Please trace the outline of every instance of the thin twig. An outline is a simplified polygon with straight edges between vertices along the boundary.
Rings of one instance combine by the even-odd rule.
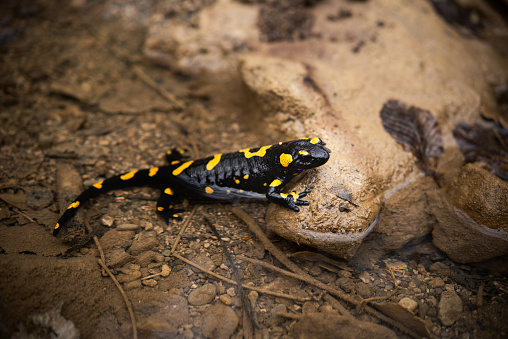
[[[306,274],[299,274],[287,271],[283,269],[277,267],[269,263],[255,259],[243,256],[238,256],[238,258],[252,263],[263,267],[284,275],[293,278],[303,281],[311,285],[313,285],[322,289],[333,295],[334,295],[352,304],[356,304],[359,302],[354,299],[340,290],[333,288]],[[348,310],[341,305],[341,307],[339,310],[340,313],[350,315]]]
[[[236,281],[226,278],[211,271],[183,257],[176,253],[173,253],[172,256],[200,270],[204,273],[218,279],[234,285],[238,285]],[[249,285],[245,284],[241,284],[243,288],[259,292],[264,294],[287,299],[290,300],[294,300],[299,302],[303,302],[311,300],[310,298],[302,298],[296,297],[282,293],[275,292],[268,290]]]
[[[232,276],[237,283],[238,295],[243,304],[244,311],[246,314],[248,319],[251,323],[251,327],[258,329],[260,328],[256,320],[253,308],[251,303],[247,298],[241,282],[240,276],[237,268],[230,253],[217,229],[209,219],[205,217],[204,220],[208,225],[212,232],[218,239],[221,245],[230,267],[233,273]]]
[[[265,248],[267,250],[280,262],[294,273],[305,275],[306,273],[290,260],[286,256],[281,250],[272,243],[258,225],[253,218],[246,213],[243,209],[236,207],[230,207],[230,210],[239,218],[246,223],[252,233],[258,238]]]
[[[34,220],[26,214],[25,213],[21,211],[21,209],[17,207],[12,204],[7,200],[2,198],[0,198],[0,200],[4,201],[7,204],[12,207],[16,209],[17,213],[21,214],[23,216],[31,222],[36,223],[36,221]]]
[[[180,109],[184,108],[185,106],[184,102],[175,96],[159,85],[137,65],[133,65],[132,68],[133,73],[144,83],[155,91],[171,104],[175,106],[175,108]],[[98,43],[115,57],[115,58],[123,63],[127,66],[131,65],[131,62],[125,57],[121,55],[110,47],[110,45],[106,42],[104,40],[100,34],[100,31],[94,27],[88,26],[87,28],[89,33],[95,38]]]
[[[197,211],[199,207],[198,205],[194,205],[193,209],[192,210],[184,223],[181,228],[179,233],[176,238],[171,250],[171,254],[174,254],[181,238],[181,236],[189,224],[193,216]]]
[[[281,250],[271,243],[259,227],[252,217],[249,216],[246,212],[241,209],[236,207],[232,207],[231,211],[246,223],[254,234],[259,237],[260,240],[268,251],[270,251],[278,260],[295,273],[287,272],[274,266],[261,261],[245,257],[244,258],[249,261],[258,263],[260,265],[278,271],[283,271],[287,275],[306,282],[320,288],[341,299],[355,306],[357,306],[360,302],[340,290],[332,288],[307,274],[287,258]],[[420,337],[416,333],[397,321],[391,318],[369,306],[365,306],[365,311],[390,325],[397,328],[403,332],[416,338]],[[349,312],[343,306],[342,311],[345,312]]]
[[[130,316],[133,329],[133,338],[136,339],[138,338],[137,331],[137,327],[133,310],[130,301],[124,291],[120,284],[112,273],[104,263],[101,259],[97,259],[100,266],[104,269],[113,281],[120,292],[123,298],[128,310]]]
[[[133,72],[137,75],[140,80],[153,89],[160,95],[170,103],[174,105],[178,109],[183,109],[185,105],[181,100],[177,99],[174,95],[170,93],[164,88],[159,85],[147,74],[138,66],[134,65],[132,68]]]
[[[392,269],[391,268],[385,260],[385,264],[389,271],[391,275],[394,284],[394,288],[388,294],[384,296],[380,296],[372,297],[364,299],[358,304],[356,308],[357,312],[361,313],[366,305],[371,302],[374,301],[385,300],[389,298],[394,295],[397,290],[399,286]]]
[[[99,264],[103,269],[110,277],[113,281],[118,289],[125,303],[129,313],[131,321],[133,333],[133,339],[137,339],[138,337],[137,330],[137,326],[133,310],[130,301],[122,287],[115,277],[105,264],[106,262],[104,252],[98,237],[94,234],[93,238],[96,245],[99,251],[101,259],[97,259]],[[84,223],[86,228],[89,233],[93,232],[92,231],[91,227],[85,217]]]
[[[286,312],[280,311],[275,313],[278,316],[287,318],[295,320],[299,320],[303,318],[303,314],[298,314]]]

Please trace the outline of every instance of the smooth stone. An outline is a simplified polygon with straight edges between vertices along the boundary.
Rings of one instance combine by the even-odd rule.
[[[463,309],[462,301],[458,295],[453,291],[446,291],[441,294],[441,297],[438,306],[438,316],[441,322],[445,326],[451,326],[461,317]]]

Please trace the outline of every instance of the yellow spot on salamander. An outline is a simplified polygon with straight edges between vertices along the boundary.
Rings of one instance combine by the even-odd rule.
[[[124,180],[128,180],[134,177],[134,176],[138,171],[139,170],[135,170],[130,172],[129,172],[121,176],[120,175],[120,179]]]
[[[159,168],[157,167],[152,167],[154,168],[150,168],[149,171],[149,176],[152,177],[158,172]]]
[[[288,166],[293,160],[292,156],[293,155],[289,154],[282,153],[280,156],[280,162],[283,167],[288,167]]]
[[[228,190],[227,189],[226,194],[230,194],[231,192],[232,191]]]
[[[321,140],[317,137],[315,137],[311,139],[310,142],[312,144],[316,144]]]
[[[240,184],[240,180],[235,178],[234,179],[234,180],[236,184]]]
[[[290,194],[292,195],[295,202],[298,200],[299,196],[296,192],[291,192]]]
[[[192,160],[184,163],[174,170],[173,170],[172,174],[176,176],[182,173],[182,171],[189,167],[193,162]]]
[[[250,149],[245,149],[238,151],[244,153],[246,158],[250,158],[254,156],[257,156],[262,157],[266,155],[266,150],[273,146],[272,145],[268,145],[260,148],[258,151],[254,152],[250,152]]]
[[[102,189],[102,185],[104,181],[102,181],[104,180],[100,181],[94,184],[93,187],[95,187],[97,189]]]
[[[300,153],[298,154],[303,155],[309,155],[309,152],[304,150],[302,150],[298,152]]]
[[[212,159],[207,163],[206,168],[209,171],[213,169],[220,161],[222,154],[218,154],[214,155],[213,159]]]
[[[80,203],[79,201],[74,201],[76,202],[71,203],[68,208],[68,209],[75,208],[79,208],[77,207],[81,204]]]
[[[267,183],[263,183],[263,186],[267,186]]]
[[[212,194],[214,191],[212,188],[207,186],[205,189],[205,192],[209,194]]]
[[[180,161],[179,160],[175,160],[173,161],[169,164],[174,165],[180,163]]]
[[[282,183],[279,179],[275,179],[275,181],[274,179],[270,185],[270,187],[275,187],[281,185]]]
[[[58,229],[60,226],[58,222],[55,226],[55,229]]]
[[[177,214],[173,214],[174,219],[175,218],[178,218],[180,216]]]
[[[174,193],[172,189],[170,188],[166,188],[164,191],[165,194],[170,195],[174,195]]]
[[[287,198],[288,196],[288,194],[282,193],[280,193],[280,196],[284,198]]]
[[[244,175],[243,179],[244,178],[246,181],[249,177],[249,176],[248,174]]]
[[[181,149],[180,148],[179,153],[183,155],[185,152],[185,150]]]
[[[158,207],[157,208],[158,211],[163,211],[164,209],[165,208],[160,206]]]

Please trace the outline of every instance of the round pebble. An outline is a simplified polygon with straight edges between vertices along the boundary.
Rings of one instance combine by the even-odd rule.
[[[223,294],[219,296],[219,300],[226,305],[229,306],[232,304],[232,300],[230,296],[226,294]]]
[[[164,277],[168,277],[171,271],[170,267],[166,264],[163,264],[161,268],[161,276]]]
[[[142,281],[142,284],[149,287],[155,287],[157,285],[157,281],[154,279],[147,279]]]
[[[215,285],[211,284],[206,284],[197,288],[190,293],[188,297],[188,302],[192,305],[197,306],[201,306],[209,303],[215,299],[216,293],[216,289]]]
[[[138,225],[134,224],[122,224],[120,225],[119,225],[115,228],[119,231],[134,231],[138,229],[139,227]]]
[[[402,299],[397,303],[406,309],[412,312],[417,308],[418,304],[415,300],[414,300],[410,298],[406,297]]]
[[[114,223],[114,218],[108,215],[101,217],[101,224],[107,227],[112,227]]]

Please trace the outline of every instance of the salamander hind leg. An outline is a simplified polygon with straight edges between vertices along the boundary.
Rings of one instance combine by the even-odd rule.
[[[174,148],[172,149],[167,151],[166,154],[166,159],[168,163],[173,164],[176,162],[189,157],[187,154],[187,150],[178,148]]]
[[[167,223],[171,219],[175,219],[180,221],[182,220],[181,213],[185,211],[184,209],[178,209],[174,208],[175,195],[172,189],[168,187],[168,188],[164,189],[159,198],[157,202],[157,212]]]

